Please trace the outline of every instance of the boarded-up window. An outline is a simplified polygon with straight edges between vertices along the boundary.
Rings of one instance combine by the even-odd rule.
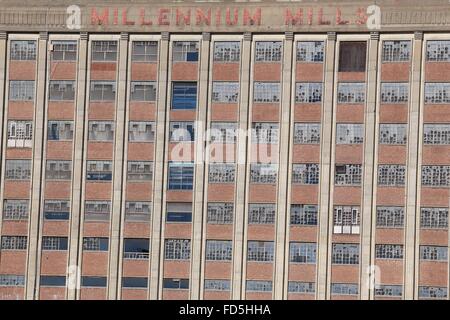
[[[366,42],[341,42],[340,46],[339,61],[339,72],[364,72],[366,67]]]

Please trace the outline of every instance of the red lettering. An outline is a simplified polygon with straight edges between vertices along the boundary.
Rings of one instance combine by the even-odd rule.
[[[221,24],[221,11],[222,10],[218,9],[217,8],[215,16],[216,26],[220,26]]]
[[[108,25],[109,21],[109,9],[107,8],[106,7],[103,11],[103,13],[100,17],[98,14],[97,10],[94,8],[92,8],[91,15],[91,24],[96,25]]]
[[[330,23],[330,21],[325,21],[323,18],[323,8],[321,8],[319,9],[318,18],[318,24],[321,25],[329,25]]]
[[[342,14],[340,9],[338,7],[336,10],[336,24],[339,25],[344,25],[349,24],[349,21],[347,20],[342,20]]]
[[[231,18],[231,12],[230,8],[227,8],[226,13],[226,25],[228,26],[232,26],[237,24],[238,22],[239,15],[238,13],[238,9],[235,8],[233,11],[233,21]]]
[[[211,24],[211,9],[208,9],[206,15],[202,9],[197,8],[196,11],[196,25],[200,25],[204,22],[206,25],[210,26]]]
[[[285,25],[294,25],[292,26],[298,25],[302,25],[303,23],[303,9],[298,9],[296,12],[295,16],[294,17],[290,9],[286,9],[285,14]]]
[[[131,21],[127,19],[127,9],[122,9],[122,24],[125,25],[133,25],[136,23],[133,21]]]
[[[356,14],[358,18],[357,19],[355,22],[356,24],[361,25],[366,23],[368,18],[368,16],[366,14],[366,9],[364,8],[358,8]]]
[[[114,8],[113,15],[113,23],[114,25],[118,25],[118,19],[119,21],[118,14],[119,16],[118,8]]]
[[[261,25],[261,8],[257,8],[255,13],[254,13],[253,17],[251,17],[249,12],[248,9],[244,9],[243,18],[243,25]]]
[[[140,8],[139,13],[139,17],[140,25],[146,26],[151,25],[152,25],[152,21],[150,20],[147,21],[145,18],[145,10],[144,8]]]
[[[308,25],[312,25],[313,23],[313,9],[311,8],[308,9],[307,17],[307,21]]]
[[[176,25],[182,25],[182,23],[185,25],[190,25],[191,15],[191,11],[189,8],[186,15],[180,9],[176,9]]]
[[[169,9],[163,8],[161,9],[159,9],[158,22],[159,25],[169,26],[170,25],[170,21],[168,19],[168,15],[170,11]]]

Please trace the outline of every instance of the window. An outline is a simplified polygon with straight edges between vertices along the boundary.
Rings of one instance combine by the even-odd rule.
[[[148,286],[148,278],[146,277],[123,277],[122,280],[122,287],[125,288],[134,288],[132,289],[147,288]]]
[[[237,125],[236,123],[228,122],[212,122],[211,125],[210,133],[211,139],[211,143],[235,143],[237,138]]]
[[[152,180],[153,172],[153,162],[147,161],[128,161],[127,166],[127,180],[130,181],[150,181]]]
[[[151,202],[137,201],[129,201],[125,202],[125,220],[128,221],[150,221],[151,211]]]
[[[278,168],[277,164],[252,163],[250,167],[250,181],[251,183],[274,184],[277,182],[277,174]]]
[[[6,220],[27,220],[29,216],[29,211],[30,209],[29,204],[29,200],[17,200],[7,199],[9,200],[4,200],[3,209],[3,219]]]
[[[319,144],[320,142],[320,133],[321,129],[319,123],[295,123],[294,126],[294,144]]]
[[[406,166],[402,165],[378,165],[378,186],[390,186],[397,187],[405,185],[405,178]]]
[[[188,260],[190,259],[191,247],[191,242],[190,240],[182,239],[166,239],[165,242],[165,259],[176,260]]]
[[[305,263],[307,264],[316,263],[316,251],[317,247],[316,243],[307,243],[291,242],[290,245],[289,261],[293,263]]]
[[[364,141],[364,124],[337,124],[336,135],[336,144],[362,144]]]
[[[275,222],[276,210],[276,204],[249,204],[248,221],[249,224],[274,224]]]
[[[166,289],[189,289],[189,279],[178,279],[168,278],[164,278],[163,281],[163,288]]]
[[[428,165],[429,166],[424,165],[422,168],[422,185],[426,186],[435,187],[441,186],[444,187],[450,186],[450,166]]]
[[[248,245],[247,258],[248,261],[259,262],[272,262],[274,258],[274,242],[266,241],[248,241]]]
[[[220,82],[214,81],[213,84],[212,96],[212,100],[213,102],[222,103],[236,103],[238,102],[239,92],[239,83],[237,82]]]
[[[345,264],[343,265],[359,264],[359,244],[348,244],[334,243],[332,249],[332,263],[335,264]]]
[[[158,42],[156,41],[133,41],[132,46],[132,53],[131,60],[134,62],[156,62],[158,57]]]
[[[130,142],[153,142],[155,139],[155,124],[154,122],[142,121],[130,121],[129,123],[128,134],[128,138]]]
[[[90,287],[94,288],[99,287],[106,287],[107,285],[107,277],[93,276],[82,276],[81,279],[81,286],[84,287]]]
[[[325,47],[324,45],[324,41],[298,41],[297,44],[296,60],[300,62],[324,62],[324,51]]]
[[[4,250],[26,250],[27,248],[27,237],[25,236],[2,236],[1,239],[1,249]]]
[[[340,42],[339,53],[339,72],[364,72],[366,68],[366,49],[367,45],[366,42]]]
[[[167,203],[167,209],[166,222],[192,222],[192,203]]]
[[[171,121],[170,124],[170,142],[191,142],[195,140],[195,126],[194,122],[187,121],[177,122]]]
[[[315,185],[319,183],[319,164],[293,164],[292,167],[292,183],[300,184],[305,185]]]
[[[42,250],[48,250],[52,251],[56,250],[63,251],[68,249],[68,238],[66,237],[56,237],[44,236],[42,239]]]
[[[338,103],[344,103],[353,104],[351,103],[361,104],[365,102],[365,84],[356,82],[352,83],[338,83]]]
[[[92,41],[92,58],[91,56],[92,61],[116,61],[117,59],[117,54],[118,46],[117,41]]]
[[[35,92],[34,87],[35,83],[31,80],[10,80],[9,100],[14,101],[33,101],[34,99]]]
[[[447,288],[445,287],[439,287],[423,286],[419,286],[419,298],[427,298],[446,299],[447,297]]]
[[[31,176],[31,160],[11,160],[7,159],[6,162],[5,179],[10,180],[29,180]]]
[[[356,206],[334,206],[334,219],[333,217],[334,226],[333,233],[338,234],[359,234],[360,230],[360,208]]]
[[[246,291],[249,292],[271,292],[272,290],[272,281],[268,281],[250,280],[246,280]]]
[[[86,251],[108,251],[109,244],[109,240],[108,238],[94,237],[84,237],[83,240],[83,250]]]
[[[255,44],[255,62],[274,62],[281,61],[282,55],[282,41],[257,41]]]
[[[66,277],[64,276],[47,276],[41,275],[40,278],[40,286],[45,287],[65,287],[66,285]]]
[[[207,208],[207,222],[210,224],[232,224],[233,220],[234,203],[208,203]]]
[[[231,261],[232,259],[232,241],[224,240],[207,240],[206,243],[206,260],[213,261]]]
[[[349,164],[345,165],[336,165],[335,180],[335,184],[338,185],[349,185],[347,186],[356,185],[361,185],[362,173],[362,165],[358,164]]]
[[[379,143],[382,144],[405,145],[407,141],[407,124],[380,124]]]
[[[70,101],[74,100],[75,96],[75,82],[73,81],[52,80],[49,84],[49,100],[52,101]]]
[[[450,145],[450,125],[446,124],[425,124],[424,127],[424,135],[423,139],[424,144],[429,145]]]
[[[317,103],[322,101],[322,83],[314,83],[310,82],[312,83],[296,83],[296,87],[295,102],[298,103]]]
[[[231,285],[230,280],[210,280],[206,279],[204,282],[204,290],[207,291],[230,291],[231,287]]]
[[[234,183],[235,179],[235,164],[231,163],[210,163],[209,166],[209,173],[208,177],[209,179],[209,183]]]
[[[376,226],[379,228],[403,228],[404,224],[404,207],[394,207],[378,206],[376,214]]]
[[[254,97],[253,101],[256,103],[276,103],[280,102],[280,83],[272,82],[255,82],[254,85]]]
[[[70,203],[69,201],[61,200],[45,200],[44,205],[44,219],[49,220],[68,220],[70,216]]]
[[[109,220],[111,209],[111,202],[109,201],[86,201],[85,204],[85,212],[84,216],[85,220],[89,221],[90,220],[94,220],[92,221],[98,220],[100,221]]]
[[[288,292],[291,293],[315,293],[315,283],[311,282],[310,282],[289,281],[288,282]]]
[[[86,179],[89,181],[111,181],[112,179],[112,161],[101,161],[89,160],[91,161],[87,161],[87,175]]]
[[[156,101],[156,82],[146,81],[132,81],[131,84],[131,101],[146,101],[144,102]]]
[[[191,109],[196,109],[197,103],[197,82],[173,82],[172,89],[172,102],[171,107],[176,110]]]
[[[252,143],[259,144],[274,144],[278,143],[279,129],[279,123],[271,123],[259,122],[252,124]]]
[[[12,40],[10,43],[11,48],[10,51],[10,59],[13,60],[36,60],[36,41],[24,40]]]
[[[169,162],[169,177],[168,190],[192,190],[193,186],[194,164],[191,162]]]
[[[421,213],[420,222],[421,228],[434,229],[448,229],[448,208],[421,208]]]
[[[11,148],[32,148],[33,130],[33,125],[32,121],[28,121],[8,120],[8,139],[7,146]]]
[[[138,260],[145,260],[149,259],[149,239],[141,239],[125,238],[124,241],[124,254],[123,258],[125,259]]]
[[[298,225],[299,226],[313,226],[317,225],[317,221],[318,207],[315,205],[310,205],[292,204],[290,212],[290,224],[294,226]]]
[[[25,285],[25,277],[22,275],[10,275],[0,274],[0,287],[24,287]]]
[[[46,163],[46,172],[45,172],[47,181],[48,180],[70,180],[71,178],[72,161],[52,160],[47,160]]]
[[[356,284],[348,284],[336,283],[332,283],[331,286],[331,293],[335,295],[357,295],[358,293],[358,285]]]
[[[217,62],[238,62],[240,59],[240,42],[236,41],[228,42],[224,42],[220,41],[214,43],[214,61]]]
[[[115,100],[116,88],[116,83],[113,81],[91,81],[90,90],[90,100],[93,101],[113,101]]]
[[[442,261],[447,261],[448,257],[448,247],[446,246],[433,246],[421,245],[420,248],[420,258],[421,260]]]
[[[431,41],[427,41],[427,61],[436,62],[445,62],[450,61],[450,41],[440,40],[435,40]]]
[[[199,55],[199,42],[195,41],[174,41],[173,44],[173,61],[176,62],[191,62],[198,61]]]
[[[450,103],[450,83],[425,83],[425,103],[434,104],[446,103]]]
[[[382,62],[406,62],[410,60],[411,50],[411,41],[407,40],[395,40],[393,41],[383,41],[382,54]]]
[[[403,293],[403,286],[401,285],[379,285],[379,286],[375,288],[375,296],[379,296],[396,297],[401,297]]]
[[[383,82],[385,83],[381,83],[381,102],[387,104],[404,103],[408,102],[409,98],[409,83],[389,83]]]
[[[403,259],[403,245],[391,244],[377,244],[375,247],[375,254],[377,259]]]
[[[74,128],[73,121],[48,121],[47,138],[51,141],[71,141],[73,138]]]
[[[51,54],[52,60],[57,61],[76,61],[77,57],[77,43],[76,41],[68,40],[59,40],[57,41],[52,41],[51,43],[52,51],[51,49]]]

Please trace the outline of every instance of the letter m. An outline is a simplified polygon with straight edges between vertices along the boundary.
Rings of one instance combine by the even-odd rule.
[[[295,16],[293,15],[291,10],[290,9],[286,9],[285,14],[285,25],[289,26],[291,25],[293,26],[298,25],[302,25],[303,23],[303,9],[298,9],[296,12]]]
[[[98,14],[97,10],[94,8],[92,8],[91,15],[91,24],[94,25],[108,25],[109,19],[109,12],[108,8],[103,9],[103,13],[100,17]]]

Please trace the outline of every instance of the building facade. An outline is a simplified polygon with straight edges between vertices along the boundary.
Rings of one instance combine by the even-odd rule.
[[[8,0],[0,2],[0,102],[1,140],[0,235],[0,299],[448,299],[449,273],[450,103],[450,6],[442,1],[430,1],[426,7],[414,0],[404,7],[393,1],[380,1],[378,6],[358,1],[339,2],[325,1],[194,2],[135,1],[131,4],[117,1],[73,6],[67,1],[36,1],[24,7]]]

